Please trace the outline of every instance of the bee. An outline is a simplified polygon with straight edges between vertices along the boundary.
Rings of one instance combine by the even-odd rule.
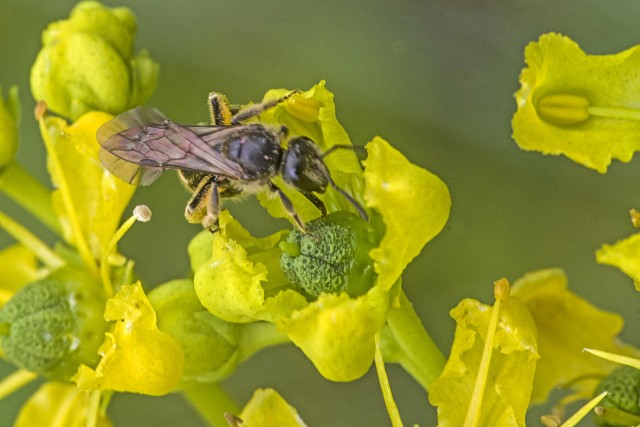
[[[296,212],[290,199],[272,180],[277,176],[303,195],[319,209],[323,216],[327,213],[325,205],[315,193],[324,193],[330,185],[350,202],[364,219],[368,219],[365,209],[351,196],[335,184],[322,158],[337,149],[354,147],[337,145],[324,152],[309,138],[302,136],[290,136],[286,126],[244,122],[282,103],[299,92],[293,91],[283,97],[250,106],[241,110],[231,106],[225,96],[215,92],[208,95],[212,125],[183,125],[170,121],[159,111],[153,108],[138,107],[121,114],[101,126],[96,133],[101,146],[99,157],[104,166],[113,174],[129,184],[149,185],[166,169],[176,169],[183,183],[194,192],[185,209],[185,218],[191,223],[199,223],[213,231],[217,230],[221,199],[234,197],[246,193],[254,193],[265,187],[277,194],[286,210],[301,230],[305,230],[304,224]]]

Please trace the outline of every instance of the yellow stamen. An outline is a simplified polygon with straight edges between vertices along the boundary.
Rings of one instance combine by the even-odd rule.
[[[2,228],[19,242],[27,248],[42,262],[49,268],[54,269],[61,267],[66,262],[35,235],[23,226],[5,214],[0,211],[0,228]]]
[[[33,373],[33,372],[21,369],[11,374],[3,379],[0,383],[0,400],[13,393],[19,389],[37,378],[37,374]]]
[[[600,401],[606,397],[607,393],[606,391],[600,394],[594,398],[582,407],[562,424],[561,427],[574,427],[580,421],[585,417],[597,406]]]
[[[110,260],[113,259],[117,244],[136,221],[146,222],[150,220],[151,216],[151,211],[146,205],[139,205],[134,208],[132,216],[123,223],[113,235],[102,256],[100,267],[100,273],[104,289],[108,297],[112,297],[114,293],[113,284],[111,280],[109,268],[111,264]]]
[[[374,358],[376,369],[386,408],[391,421],[392,427],[401,427],[403,426],[398,409],[395,403],[391,390],[387,374],[384,366],[384,362],[380,348],[380,332],[375,335],[375,349]]]
[[[596,356],[601,358],[615,363],[629,366],[640,370],[640,359],[635,358],[616,354],[599,350],[587,348],[584,348],[583,350]]]
[[[98,422],[98,416],[100,409],[100,402],[102,391],[100,390],[95,390],[90,393],[89,404],[87,410],[87,414],[86,427],[96,427]]]
[[[466,416],[464,424],[465,427],[474,427],[479,425],[482,412],[482,407],[484,396],[493,350],[493,344],[499,318],[500,309],[502,300],[506,299],[509,294],[509,282],[503,278],[494,283],[494,294],[496,301],[493,307],[487,333],[482,355],[468,410]]]

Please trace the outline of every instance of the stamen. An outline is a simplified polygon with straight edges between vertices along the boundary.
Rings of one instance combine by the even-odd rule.
[[[379,332],[374,335],[375,343],[375,349],[374,358],[376,370],[378,377],[386,408],[391,421],[392,427],[402,427],[403,425],[398,409],[392,394],[387,374],[385,369],[384,362],[380,346],[380,334]]]
[[[23,226],[5,214],[0,211],[0,228],[2,228],[19,242],[33,252],[36,257],[48,267],[51,269],[55,269],[60,267],[65,264],[64,260],[36,236]]]
[[[13,393],[37,378],[37,374],[27,370],[21,369],[11,374],[3,379],[0,383],[0,400]]]
[[[105,251],[102,256],[100,267],[100,273],[104,289],[108,297],[112,297],[114,293],[113,284],[110,277],[110,273],[109,269],[111,264],[109,261],[112,257],[118,243],[121,239],[136,221],[146,222],[150,220],[151,216],[151,211],[146,205],[139,205],[134,208],[132,216],[127,219],[118,229],[114,234],[109,242]]]
[[[479,425],[483,402],[493,351],[494,339],[498,323],[501,305],[502,300],[508,296],[509,292],[509,282],[503,278],[494,283],[494,295],[496,299],[493,307],[479,367],[471,398],[470,404],[467,412],[464,424],[465,427],[474,427]]]

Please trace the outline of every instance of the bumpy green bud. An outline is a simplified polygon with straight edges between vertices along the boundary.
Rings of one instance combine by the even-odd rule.
[[[10,163],[13,159],[17,151],[19,139],[18,128],[20,117],[20,109],[18,95],[18,90],[17,86],[11,86],[7,99],[3,99],[1,87],[0,90],[0,169]]]
[[[69,19],[52,23],[43,33],[43,46],[31,70],[31,88],[35,100],[45,100],[49,109],[74,120],[88,111],[97,110],[117,114],[143,102],[154,92],[159,68],[144,51],[133,56],[133,43],[136,30],[136,18],[128,8],[109,9],[94,1],[80,2],[72,11]]]
[[[354,214],[342,211],[337,211],[306,224],[307,231],[293,230],[289,235],[287,241],[280,245],[283,252],[280,264],[288,280],[314,298],[323,293],[334,293],[345,292],[352,297],[366,293],[372,286],[374,282],[373,262],[369,256],[369,251],[378,245],[378,236],[370,224]]]
[[[83,271],[68,266],[56,271],[44,279],[28,284],[17,292],[0,310],[0,345],[4,358],[15,365],[54,380],[68,380],[76,371],[80,364],[95,366],[98,361],[97,351],[104,338],[107,325],[103,318],[105,299],[102,294],[99,282]]]
[[[600,406],[604,409],[601,416],[596,416],[596,422],[599,426],[608,427],[612,427],[634,425],[640,424],[640,370],[627,366],[623,366],[611,372],[598,386],[595,395],[601,394],[604,390],[608,392],[607,396],[600,402]]]
[[[148,296],[157,316],[158,328],[163,332],[168,334],[180,343],[185,357],[183,379],[189,381],[208,382],[221,380],[233,372],[239,362],[238,345],[240,325],[230,323],[219,319],[206,311],[196,296],[192,281],[185,279],[168,282],[153,289]]]

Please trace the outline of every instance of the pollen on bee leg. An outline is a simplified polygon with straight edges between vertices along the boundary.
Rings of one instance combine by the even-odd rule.
[[[137,219],[135,220],[142,222],[146,222],[150,221],[152,215],[152,211],[145,205],[138,205],[134,208],[133,212],[133,216]]]

